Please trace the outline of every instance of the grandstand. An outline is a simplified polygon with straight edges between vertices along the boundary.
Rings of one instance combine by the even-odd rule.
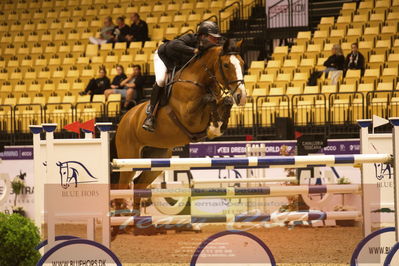
[[[349,126],[355,123],[357,119],[370,118],[374,115],[385,117],[393,117],[398,115],[398,104],[397,83],[399,59],[399,41],[397,33],[399,18],[399,1],[379,0],[356,3],[344,3],[338,17],[322,17],[315,31],[299,31],[291,46],[276,46],[269,61],[252,61],[248,73],[245,78],[247,88],[254,101],[248,105],[247,111],[235,108],[236,123],[250,127],[254,122],[259,130],[258,136],[262,135],[262,128],[273,127],[276,117],[291,117],[295,126],[299,128],[310,127],[318,133],[323,134],[328,130],[330,135],[350,134],[351,130]],[[346,56],[350,51],[353,42],[358,43],[360,52],[365,56],[366,64],[366,69],[363,77],[360,70],[348,70],[338,83],[333,85],[329,77],[319,79],[317,86],[306,86],[311,72],[324,69],[323,63],[331,53],[331,49],[334,44],[340,44]],[[254,118],[246,115],[250,110],[254,110]]]
[[[344,1],[309,1],[310,23],[305,27],[278,29],[266,29],[265,1],[255,0],[210,0],[196,1],[188,0],[146,1],[116,0],[12,0],[0,2],[0,132],[6,142],[18,143],[18,137],[29,131],[27,125],[54,122],[62,126],[75,121],[85,121],[92,118],[117,121],[120,113],[120,95],[111,95],[106,102],[104,95],[96,95],[91,103],[89,97],[79,95],[91,78],[95,76],[100,66],[105,65],[110,78],[116,75],[114,66],[121,63],[130,74],[133,64],[140,64],[147,77],[147,87],[151,86],[153,79],[153,53],[162,41],[194,30],[202,20],[210,19],[218,22],[224,36],[244,38],[247,43],[244,57],[249,67],[245,76],[246,87],[251,98],[244,108],[233,107],[227,136],[240,137],[251,135],[257,138],[276,138],[276,119],[283,118],[290,119],[295,127],[303,131],[332,136],[354,136],[358,130],[354,126],[356,119],[370,117],[374,114],[384,117],[398,116],[399,98],[396,91],[399,60],[399,41],[397,33],[399,18],[399,0],[383,0],[356,2]],[[136,11],[148,23],[151,40],[144,42],[120,43],[97,46],[89,43],[88,38],[97,34],[105,17],[127,16]],[[334,86],[329,77],[319,79],[317,86],[306,86],[311,72],[324,69],[323,63],[329,55],[333,44],[340,44],[346,56],[353,42],[358,42],[360,51],[366,57],[366,69],[363,77],[359,70],[350,70]],[[279,33],[282,39],[288,39],[284,46],[270,45]],[[316,28],[312,23],[319,14],[327,15],[319,20]],[[291,34],[296,34],[296,38],[290,39]],[[249,49],[258,49],[255,54]],[[320,9],[311,10],[315,6]]]
[[[21,133],[28,132],[28,125],[46,122],[56,122],[62,126],[76,120],[83,121],[96,117],[114,117],[119,115],[120,103],[120,95],[112,95],[106,103],[104,95],[96,95],[91,103],[89,97],[78,95],[85,87],[90,79],[95,77],[100,66],[104,65],[110,78],[116,75],[114,66],[119,63],[125,67],[127,74],[131,73],[133,64],[140,64],[143,71],[148,77],[148,87],[151,87],[153,71],[153,53],[164,39],[171,39],[182,34],[195,31],[198,23],[209,18],[218,22],[226,29],[229,21],[243,5],[252,6],[254,1],[243,1],[238,7],[233,0],[213,1],[209,0],[199,1],[185,0],[169,1],[91,0],[26,0],[12,1],[0,1],[0,131],[4,133]],[[106,44],[99,46],[89,43],[88,38],[96,35],[103,24],[103,19],[108,16],[112,16],[114,20],[119,16],[129,17],[132,12],[138,12],[142,19],[148,23],[150,40],[145,42],[131,42],[127,48],[126,43]]]

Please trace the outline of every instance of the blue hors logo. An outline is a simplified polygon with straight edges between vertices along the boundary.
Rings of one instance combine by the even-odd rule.
[[[61,186],[65,189],[67,189],[70,185],[74,183],[76,188],[78,183],[87,183],[98,182],[95,180],[89,180],[92,179],[97,179],[97,178],[93,176],[87,168],[81,163],[77,161],[67,161],[63,162],[57,162],[56,164],[59,168],[59,172],[61,180]],[[86,179],[87,180],[82,180],[82,179]]]
[[[375,171],[375,175],[378,180],[381,180],[386,177],[387,179],[391,179],[392,175],[392,169],[390,164],[376,163],[374,165]]]

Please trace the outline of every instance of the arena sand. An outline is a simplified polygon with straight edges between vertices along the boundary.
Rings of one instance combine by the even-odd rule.
[[[284,227],[278,227],[265,229],[261,228],[251,229],[247,231],[262,239],[272,252],[278,265],[348,265],[353,251],[362,238],[362,231],[360,226],[352,227],[318,227],[314,228],[306,226],[297,226],[291,229]],[[219,226],[211,225],[203,228],[201,233],[187,232],[177,233],[170,231],[163,235],[145,236],[135,236],[131,234],[119,234],[117,238],[111,243],[111,249],[125,265],[188,265],[195,250],[199,244],[210,236],[214,234],[225,230],[225,226]],[[85,227],[81,225],[69,225],[57,226],[56,235],[67,234],[85,237]],[[97,230],[96,235],[101,236],[100,230]]]

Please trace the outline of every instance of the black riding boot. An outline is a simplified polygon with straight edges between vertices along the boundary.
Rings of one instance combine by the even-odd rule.
[[[142,128],[150,132],[154,132],[155,128],[155,119],[156,114],[154,113],[156,104],[158,103],[160,93],[163,88],[159,86],[155,82],[151,95],[150,102],[148,106],[146,111],[147,115],[147,117],[144,122]]]

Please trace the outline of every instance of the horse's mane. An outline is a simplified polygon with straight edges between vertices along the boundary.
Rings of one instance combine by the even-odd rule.
[[[206,52],[212,48],[216,47],[220,47],[222,45],[212,43],[210,42],[206,42],[199,48],[200,50],[200,57],[206,53]]]

